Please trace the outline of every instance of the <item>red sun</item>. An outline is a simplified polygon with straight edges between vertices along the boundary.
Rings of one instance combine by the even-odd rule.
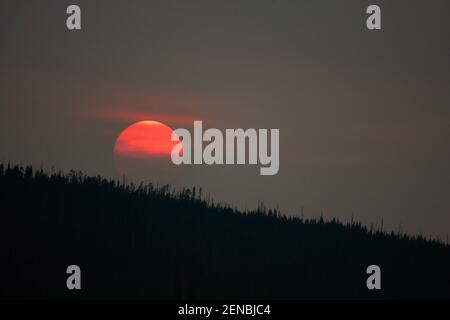
[[[179,140],[171,141],[171,137],[173,130],[165,124],[155,121],[139,121],[124,129],[117,139],[114,148],[114,153],[121,156],[135,158],[161,157],[170,156],[172,150],[175,145],[179,143]]]

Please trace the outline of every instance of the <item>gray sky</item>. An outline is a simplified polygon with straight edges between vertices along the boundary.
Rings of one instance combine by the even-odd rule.
[[[0,76],[0,160],[67,170],[73,168],[110,177],[117,173],[113,152],[114,142],[124,128],[138,120],[159,120],[175,128],[192,126],[191,119],[204,120],[204,126],[222,128],[280,128],[280,172],[277,176],[261,177],[257,167],[223,167],[157,168],[162,183],[165,177],[176,186],[197,184],[216,199],[247,208],[254,208],[259,200],[295,216],[303,206],[306,216],[326,216],[349,220],[352,214],[364,223],[379,223],[383,217],[385,225],[396,230],[399,224],[409,232],[445,236],[450,233],[450,47],[449,6],[448,1],[376,1],[382,10],[382,31],[368,31],[365,26],[367,1],[167,1],[2,1],[0,5],[1,43]],[[70,32],[65,28],[66,7],[74,2],[82,8],[82,31]],[[155,173],[143,170],[142,179],[156,177]]]

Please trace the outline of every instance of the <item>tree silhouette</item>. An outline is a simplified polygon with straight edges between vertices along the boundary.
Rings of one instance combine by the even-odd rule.
[[[42,170],[0,164],[0,194],[1,208],[0,221],[1,275],[0,296],[10,298],[53,298],[57,297],[186,299],[209,298],[409,298],[450,298],[450,248],[444,243],[418,236],[410,236],[403,233],[385,232],[382,223],[380,229],[363,227],[359,222],[342,223],[336,220],[296,218],[283,215],[276,209],[268,209],[261,203],[256,210],[240,211],[213,201],[199,189],[174,191],[167,185],[158,187],[150,183],[137,185],[96,177],[87,176],[78,171],[46,173]],[[67,290],[65,269],[72,264],[78,264],[83,271],[83,290],[75,292]],[[380,265],[382,272],[382,291],[369,291],[366,287],[366,267],[373,264]]]

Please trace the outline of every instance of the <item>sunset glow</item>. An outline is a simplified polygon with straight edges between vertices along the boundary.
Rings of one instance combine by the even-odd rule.
[[[171,128],[164,124],[156,121],[140,121],[126,128],[118,137],[114,147],[114,152],[119,155],[138,158],[160,156],[170,156],[173,146],[177,144],[180,141],[171,141],[171,135],[173,131]]]

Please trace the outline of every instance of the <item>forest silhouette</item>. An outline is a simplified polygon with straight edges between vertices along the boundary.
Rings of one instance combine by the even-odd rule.
[[[228,299],[379,298],[450,298],[450,247],[441,242],[420,236],[414,236],[367,227],[357,222],[344,223],[334,219],[326,222],[323,218],[309,219],[289,217],[261,205],[254,211],[242,211],[214,202],[199,189],[172,190],[168,185],[160,186],[149,184],[135,185],[72,171],[68,174],[0,164],[0,192],[1,206],[0,223],[1,273],[0,298],[128,298],[151,299]],[[70,291],[66,286],[66,267],[73,264],[81,266],[82,289]],[[381,267],[381,290],[368,290],[366,286],[366,268],[373,263]]]

